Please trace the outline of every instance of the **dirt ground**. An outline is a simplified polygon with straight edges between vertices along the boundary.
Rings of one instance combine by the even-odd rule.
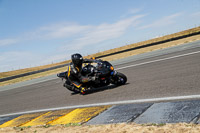
[[[158,124],[160,125],[152,124],[143,124],[145,125],[139,124],[129,124],[121,123],[123,124],[118,124],[98,125],[88,125],[90,126],[85,125],[79,126],[81,125],[71,126],[67,125],[47,126],[27,127],[14,127],[0,128],[0,133],[14,133],[18,132],[23,133],[200,133],[200,124],[188,124],[184,123],[170,124]],[[147,52],[155,50],[182,44],[189,42],[195,41],[200,39],[200,34],[195,36],[179,40],[161,44],[143,49],[127,52],[117,55],[115,55],[103,58],[105,60],[114,60],[130,56]],[[24,79],[24,81],[27,80],[31,80],[29,79]],[[57,73],[57,71],[55,72],[51,72],[53,73]],[[33,78],[32,76],[31,79]],[[11,83],[6,83],[9,84]]]
[[[200,35],[195,35],[197,36],[193,36],[191,37],[185,38],[178,40],[165,43],[164,43],[157,45],[148,47],[135,50],[131,51],[118,54],[102,58],[104,60],[113,61],[111,60],[116,60],[127,57],[140,54],[153,51],[157,50],[171,47],[187,43],[192,42],[199,40],[200,40]]]
[[[188,124],[184,123],[170,124],[143,124],[145,125],[139,124],[133,124],[135,123],[130,124],[120,123],[122,124],[118,124],[98,125],[89,125],[77,126],[61,125],[46,127],[47,126],[28,127],[24,127],[10,128],[12,127],[4,128],[0,129],[0,133],[17,133],[15,132],[24,133],[199,133],[200,131],[200,124]]]

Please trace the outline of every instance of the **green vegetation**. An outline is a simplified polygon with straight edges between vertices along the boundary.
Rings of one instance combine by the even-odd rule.
[[[27,126],[23,127],[14,127],[14,129],[18,131],[22,131],[26,129],[31,128],[31,126]]]
[[[53,125],[48,124],[43,126],[45,128],[53,127],[51,126]]]
[[[81,126],[81,124],[79,123],[71,123],[63,125],[66,127],[77,126]]]

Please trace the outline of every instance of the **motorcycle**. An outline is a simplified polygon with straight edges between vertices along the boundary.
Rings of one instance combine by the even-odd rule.
[[[124,85],[127,81],[127,76],[122,73],[115,71],[113,66],[112,65],[112,64],[107,61],[99,60],[99,62],[95,64],[97,65],[95,66],[90,63],[84,64],[84,67],[82,68],[82,72],[81,72],[83,76],[88,77],[95,77],[95,79],[94,81],[90,81],[82,83],[82,87],[90,88],[90,90],[93,88],[97,88],[101,87],[108,86],[111,84],[113,84],[117,86]],[[80,90],[76,90],[78,89],[73,86],[75,85],[72,85],[67,76],[68,71],[67,71],[65,72],[64,72],[57,74],[58,77],[66,80],[66,81],[64,85],[67,89],[76,93],[79,92],[81,93]],[[87,90],[83,93],[81,94],[85,94]]]

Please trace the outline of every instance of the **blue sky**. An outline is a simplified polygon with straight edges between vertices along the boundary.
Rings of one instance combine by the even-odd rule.
[[[200,0],[0,0],[0,72],[7,71],[53,63],[63,61],[70,58],[70,55],[78,52],[85,56],[86,55],[137,42],[173,33],[200,25]]]

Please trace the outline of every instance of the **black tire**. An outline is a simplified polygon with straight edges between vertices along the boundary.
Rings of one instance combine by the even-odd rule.
[[[64,83],[66,84],[62,85],[70,91],[74,92],[75,93],[79,93],[81,91],[77,89],[71,85],[70,85],[66,83]]]
[[[123,85],[127,82],[127,78],[126,75],[122,74],[124,73],[117,72],[116,77],[116,79],[115,84],[118,85]]]

